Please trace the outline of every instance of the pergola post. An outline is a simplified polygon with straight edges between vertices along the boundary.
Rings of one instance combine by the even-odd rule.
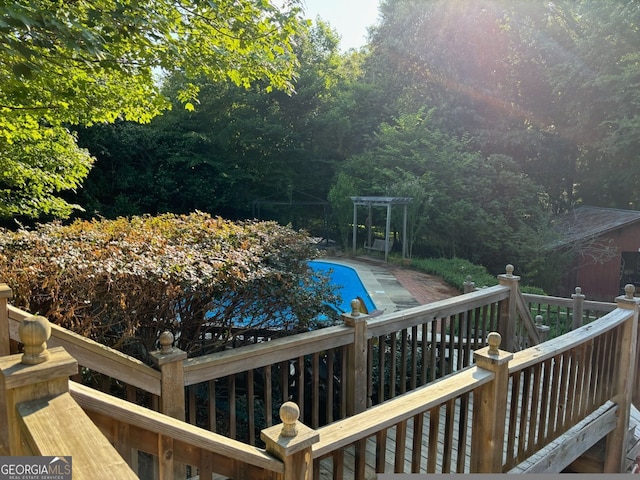
[[[387,206],[386,224],[385,233],[385,251],[384,260],[386,263],[388,259],[389,247],[389,242],[391,223],[391,203],[388,203]],[[403,244],[405,240],[403,237]]]
[[[353,210],[353,224],[352,237],[353,251],[354,255],[356,253],[357,243],[357,205],[354,201]]]
[[[407,204],[405,204],[403,210],[403,238],[402,253],[402,257],[403,261],[406,257],[407,253],[407,241],[406,243],[407,235]]]

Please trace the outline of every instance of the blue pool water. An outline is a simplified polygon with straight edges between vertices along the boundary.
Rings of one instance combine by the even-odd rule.
[[[335,306],[342,312],[351,312],[350,301],[359,296],[363,300],[368,311],[371,312],[376,309],[375,305],[354,268],[344,265],[326,261],[312,260],[307,263],[312,270],[317,271],[330,277],[332,285],[336,286],[336,293],[340,295],[342,302]]]
[[[309,267],[314,271],[330,278],[330,282],[335,288],[335,292],[340,298],[341,302],[336,305],[328,305],[333,311],[339,314],[346,313],[351,311],[350,303],[354,298],[359,297],[363,300],[366,307],[369,312],[373,312],[376,307],[354,268],[344,265],[326,261],[313,260],[308,262]],[[280,312],[279,318],[275,320],[275,323],[266,324],[267,327],[274,328],[294,322],[295,318],[290,310]],[[240,319],[235,319],[234,323],[239,326],[245,326],[251,323],[260,323],[264,325],[264,319],[258,314],[258,316]],[[219,308],[206,312],[205,318],[209,319],[213,318],[218,314]],[[329,317],[323,313],[317,319],[321,324],[330,321]]]

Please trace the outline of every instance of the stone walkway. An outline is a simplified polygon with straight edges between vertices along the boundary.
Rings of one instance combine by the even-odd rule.
[[[439,277],[420,272],[367,257],[344,258],[340,257],[327,257],[325,260],[349,266],[355,269],[377,308],[388,313],[413,307],[456,296],[462,293],[455,288],[450,286]]]

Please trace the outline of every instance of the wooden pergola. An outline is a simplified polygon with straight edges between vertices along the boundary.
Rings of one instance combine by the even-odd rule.
[[[386,207],[386,221],[384,247],[384,261],[387,262],[390,247],[391,211],[392,206],[399,205],[403,205],[403,223],[402,246],[402,258],[406,258],[407,246],[407,206],[413,199],[410,197],[394,197],[372,196],[365,196],[361,197],[350,197],[354,205],[353,216],[353,252],[356,253],[357,243],[357,214],[358,206],[363,206],[368,207],[368,218],[371,219],[372,207]],[[370,221],[367,225],[367,242],[368,248],[372,248],[372,231]]]

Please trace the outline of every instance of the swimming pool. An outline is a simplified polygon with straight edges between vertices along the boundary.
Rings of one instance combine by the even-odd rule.
[[[341,264],[328,261],[312,260],[307,263],[311,269],[327,276],[331,279],[331,284],[336,287],[336,293],[341,297],[341,303],[335,306],[341,313],[350,312],[351,308],[350,303],[354,298],[359,297],[363,300],[368,311],[372,313],[376,308],[375,304],[368,293],[357,272],[354,268]]]
[[[340,303],[333,305],[325,304],[332,310],[331,314],[320,313],[315,320],[320,324],[325,324],[339,320],[339,314],[351,312],[350,302],[357,297],[363,300],[368,312],[373,312],[376,308],[375,304],[368,293],[357,272],[354,268],[329,261],[311,260],[307,262],[311,270],[329,278],[331,284],[335,289],[335,293],[340,297]],[[258,310],[251,315],[240,318],[234,318],[233,322],[235,326],[245,327],[251,324],[258,324],[264,327],[276,329],[281,328],[285,325],[291,325],[296,323],[296,317],[290,309],[286,309],[273,318],[266,316]],[[222,305],[208,311],[205,315],[205,319],[209,321],[220,315],[226,305]]]

